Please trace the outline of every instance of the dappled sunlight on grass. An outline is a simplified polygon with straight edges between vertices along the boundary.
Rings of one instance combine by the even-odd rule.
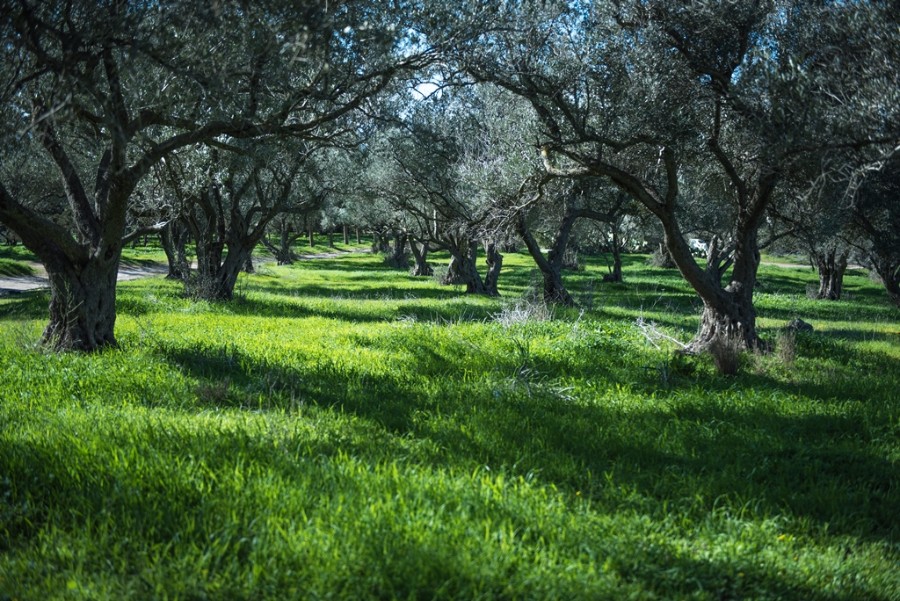
[[[583,257],[588,269],[564,275],[581,307],[544,313],[543,321],[508,309],[535,281],[527,256],[506,255],[499,299],[478,297],[385,267],[378,256],[363,254],[300,262],[241,277],[234,302],[191,302],[176,283],[154,278],[119,285],[118,349],[90,355],[44,353],[35,344],[46,316],[46,292],[0,300],[0,421],[16,427],[0,429],[0,595],[34,599],[72,590],[94,598],[200,597],[273,598],[332,596],[347,598],[669,598],[891,599],[900,586],[896,572],[900,481],[896,392],[900,387],[900,321],[875,286],[859,275],[848,277],[851,300],[833,304],[805,299],[803,270],[764,267],[758,305],[762,334],[775,341],[786,320],[798,315],[816,328],[793,339],[795,356],[749,354],[737,378],[719,377],[708,357],[679,357],[672,343],[648,341],[634,323],[640,317],[676,339],[688,341],[697,327],[700,306],[675,271],[646,267],[643,256],[626,257],[625,284],[603,285],[604,259]]]

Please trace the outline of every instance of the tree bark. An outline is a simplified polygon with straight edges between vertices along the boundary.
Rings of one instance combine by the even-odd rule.
[[[166,225],[160,233],[160,241],[167,258],[168,270],[167,279],[185,280],[190,275],[190,267],[186,253],[186,247],[189,231],[184,225],[177,220],[173,220]]]
[[[894,305],[900,308],[900,261],[892,260],[888,258],[874,254],[870,254],[870,259],[874,269],[880,278],[890,299]]]
[[[395,232],[393,235],[393,242],[389,247],[388,253],[385,261],[390,267],[404,269],[408,269],[408,257],[406,253],[406,249],[408,240],[408,235],[404,232]]]
[[[106,347],[116,346],[114,331],[116,316],[115,304],[116,298],[116,283],[121,249],[117,249],[107,260],[94,259],[77,266],[64,259],[47,263],[51,295],[49,311],[50,319],[42,338],[43,343],[56,350],[94,351]]]
[[[672,268],[676,267],[676,263],[671,254],[665,242],[665,241],[659,243],[657,250],[654,257],[653,266],[664,268]]]
[[[433,269],[427,260],[429,249],[428,240],[418,243],[411,240],[409,245],[415,260],[412,275],[416,277],[429,276],[433,275]]]
[[[478,242],[464,240],[447,245],[451,256],[447,274],[444,279],[443,284],[465,284],[467,294],[488,294],[483,281],[477,269],[477,260]]]
[[[760,258],[757,241],[757,229],[751,223],[739,223],[736,236],[737,241],[733,257],[733,269],[731,282],[723,289],[714,274],[699,270],[680,232],[677,240],[670,240],[670,232],[667,230],[666,245],[676,264],[701,297],[704,305],[699,332],[687,347],[690,352],[708,351],[716,343],[733,343],[744,349],[759,348],[762,344],[756,332],[756,314],[753,302],[753,295]],[[695,271],[704,276],[698,281]],[[689,261],[697,270],[688,266]]]
[[[730,247],[726,247],[722,245],[722,241],[719,236],[715,235],[710,241],[707,251],[707,259],[706,272],[717,282],[721,282],[725,272],[732,266],[733,258]]]
[[[817,269],[819,278],[819,288],[815,298],[825,300],[840,300],[842,293],[843,278],[848,264],[848,251],[839,252],[834,247],[826,251],[814,254],[813,259]]]
[[[498,286],[498,282],[503,260],[503,256],[499,251],[495,243],[486,241],[484,245],[486,253],[486,261],[488,269],[484,281],[484,293],[490,296],[499,296]]]
[[[295,256],[292,250],[293,245],[302,234],[295,232],[289,224],[280,224],[278,231],[278,244],[273,244],[265,235],[261,240],[266,249],[272,253],[276,260],[277,265],[290,265],[294,263]]]
[[[566,242],[576,219],[568,215],[564,217],[550,253],[545,257],[538,243],[529,229],[524,215],[520,215],[517,221],[517,229],[524,242],[527,249],[541,274],[543,281],[543,298],[545,302],[570,306],[574,306],[574,300],[566,289],[562,280],[562,258]]]

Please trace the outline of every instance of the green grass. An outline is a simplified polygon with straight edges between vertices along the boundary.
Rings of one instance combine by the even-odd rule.
[[[535,279],[526,256],[506,255],[499,299],[465,297],[460,290],[384,268],[378,256],[350,255],[280,267],[269,264],[238,282],[238,298],[230,304],[193,303],[181,298],[179,285],[156,278],[120,284],[117,332],[122,348],[88,356],[44,354],[35,344],[46,317],[46,292],[0,300],[0,599],[248,598],[509,599],[751,599],[894,600],[900,598],[900,473],[900,408],[900,319],[879,288],[857,272],[846,278],[850,300],[831,303],[806,299],[810,271],[764,267],[758,303],[762,334],[776,340],[780,326],[797,315],[817,330],[797,337],[795,357],[749,355],[738,378],[719,378],[707,358],[683,359],[650,344],[633,324],[640,315],[674,337],[687,341],[698,324],[699,304],[674,271],[647,267],[640,256],[626,257],[626,284],[601,284],[605,261],[588,257],[586,270],[565,275],[582,309],[556,311],[550,321],[519,321],[513,306]]]
[[[3,258],[0,258],[0,276],[7,277],[17,277],[34,275],[35,271],[30,265],[21,261]]]

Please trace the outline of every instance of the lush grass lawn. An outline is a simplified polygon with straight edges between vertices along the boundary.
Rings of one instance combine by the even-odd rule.
[[[688,340],[697,325],[699,304],[673,271],[645,267],[642,257],[628,257],[625,285],[600,284],[604,260],[589,258],[587,270],[566,275],[582,309],[555,312],[550,320],[528,319],[520,298],[534,279],[525,256],[505,257],[501,300],[465,297],[460,290],[384,268],[374,255],[350,255],[283,266],[266,265],[238,283],[238,299],[228,304],[192,303],[180,297],[180,286],[157,278],[120,284],[119,349],[89,356],[46,354],[34,345],[46,317],[46,292],[0,300],[0,599],[316,599],[823,599],[900,600],[900,319],[879,288],[859,272],[847,275],[848,300],[830,303],[805,298],[812,271],[771,267],[763,270],[758,303],[762,331],[780,345],[770,356],[747,356],[740,377],[717,377],[708,358],[675,357],[670,343],[651,344],[633,323],[640,316],[675,338]],[[792,317],[802,317],[817,329],[792,341],[777,330]]]

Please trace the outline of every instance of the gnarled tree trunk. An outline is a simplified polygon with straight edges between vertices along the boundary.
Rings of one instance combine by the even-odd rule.
[[[499,296],[498,285],[499,276],[503,260],[503,256],[498,250],[495,243],[491,242],[485,242],[486,261],[488,268],[484,281],[485,293],[491,296]]]
[[[720,274],[717,269],[712,272],[700,271],[690,254],[690,250],[679,233],[677,240],[670,240],[670,232],[667,231],[666,244],[674,260],[704,302],[699,331],[688,347],[688,351],[699,352],[708,350],[717,343],[732,343],[742,348],[752,349],[762,346],[756,330],[756,313],[753,301],[753,295],[760,259],[756,229],[751,223],[737,225],[737,241],[733,255],[733,267],[732,276],[728,285],[722,288],[719,281]],[[697,273],[707,276],[696,280]]]
[[[815,264],[819,278],[819,287],[816,298],[827,300],[840,300],[842,292],[843,279],[848,263],[848,251],[838,252],[834,247],[826,251],[814,254],[812,258]]]
[[[90,351],[116,345],[114,330],[116,318],[116,283],[121,249],[111,249],[109,258],[94,257],[80,265],[75,265],[65,259],[46,263],[51,295],[49,311],[50,320],[43,334],[43,342],[56,350],[67,350]]]
[[[497,281],[502,263],[502,256],[496,249],[495,245],[486,242],[484,247],[488,250],[487,265],[488,263],[487,281],[482,280],[477,268],[478,243],[470,240],[446,244],[451,256],[447,274],[443,280],[443,284],[465,284],[467,294],[478,294],[492,296],[499,296]]]
[[[560,224],[551,249],[545,257],[537,241],[529,229],[524,215],[520,215],[516,223],[518,232],[522,238],[543,279],[543,298],[545,302],[570,306],[574,306],[574,300],[565,287],[561,275],[563,258],[570,234],[573,226],[578,217],[571,210],[567,210]]]
[[[190,275],[190,267],[186,253],[186,246],[189,235],[188,229],[176,219],[167,224],[160,233],[160,241],[167,258],[168,268],[167,279],[184,280]]]
[[[427,261],[427,257],[429,252],[429,245],[427,240],[420,243],[411,240],[409,246],[412,252],[415,261],[411,275],[418,277],[425,276],[431,276],[433,273],[433,269]]]

